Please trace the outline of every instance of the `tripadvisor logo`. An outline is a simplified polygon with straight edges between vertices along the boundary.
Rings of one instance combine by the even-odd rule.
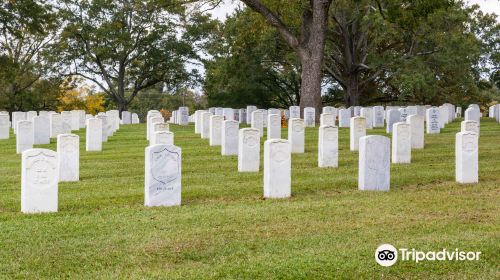
[[[411,249],[404,248],[396,249],[392,244],[382,244],[375,250],[375,260],[379,265],[387,267],[395,264],[399,257],[401,261],[412,261],[416,263],[423,261],[478,261],[480,258],[481,252],[465,251],[461,251],[457,248],[454,250],[443,249],[439,251],[430,251],[426,252],[417,250],[413,248]]]

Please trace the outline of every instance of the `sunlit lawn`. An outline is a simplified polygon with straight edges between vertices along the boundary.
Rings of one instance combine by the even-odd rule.
[[[410,165],[391,165],[391,192],[362,192],[357,190],[358,153],[349,152],[349,129],[340,129],[339,169],[317,169],[317,128],[306,129],[306,154],[292,155],[292,198],[283,200],[262,200],[262,173],[237,173],[237,157],[221,157],[219,147],[209,147],[208,142],[195,134],[193,126],[182,127],[171,125],[176,144],[183,149],[182,207],[149,208],[143,207],[144,191],[144,149],[147,144],[144,124],[123,126],[103,147],[103,152],[85,152],[85,130],[77,132],[81,136],[80,183],[59,183],[59,212],[54,214],[25,215],[20,212],[20,156],[15,154],[15,138],[0,141],[0,278],[89,279],[121,278],[203,279],[207,278],[252,279],[387,278],[391,279],[468,278],[499,279],[500,250],[500,124],[482,118],[479,154],[479,185],[460,185],[455,183],[454,156],[454,135],[460,130],[458,120],[446,127],[440,135],[425,135],[426,146],[424,150],[414,150]],[[457,248],[467,251],[482,251],[481,260],[474,262],[442,261],[416,263],[399,261],[392,268],[381,267],[374,260],[375,248],[383,243],[426,251]],[[386,134],[384,129],[368,130],[368,134]],[[53,139],[51,144],[39,146],[55,150]],[[281,135],[286,138],[286,128]]]

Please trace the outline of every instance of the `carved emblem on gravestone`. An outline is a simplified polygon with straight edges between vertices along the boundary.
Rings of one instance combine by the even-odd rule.
[[[180,170],[179,153],[170,151],[166,148],[160,151],[152,153],[151,173],[154,180],[164,185],[175,180],[179,177]]]
[[[289,153],[287,153],[285,144],[279,143],[273,143],[274,147],[271,155],[271,159],[275,162],[278,163],[282,163],[289,159]]]
[[[256,146],[257,146],[258,142],[259,142],[258,137],[255,132],[251,132],[253,133],[248,133],[244,138],[243,142],[248,146],[252,148]]]
[[[303,132],[304,128],[303,129],[303,124],[300,122],[295,122],[293,126],[293,130],[296,132],[300,133]]]
[[[475,136],[471,135],[466,135],[463,140],[463,148],[464,152],[471,153],[475,152],[476,150]]]
[[[233,137],[237,137],[238,135],[238,129],[237,129],[235,124],[231,123],[227,125],[226,124],[226,129],[228,136]]]
[[[54,157],[50,157],[42,153],[28,158],[27,177],[29,184],[39,189],[44,189],[50,186],[54,182],[55,176],[56,166]]]

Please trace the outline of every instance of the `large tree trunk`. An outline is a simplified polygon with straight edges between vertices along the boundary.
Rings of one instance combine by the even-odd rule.
[[[345,91],[345,104],[347,107],[354,106],[359,106],[360,104],[359,80],[359,73],[357,73],[350,75],[347,79],[346,88],[344,89]]]
[[[300,36],[297,37],[291,30],[294,29],[285,24],[278,15],[273,12],[260,0],[240,0],[255,11],[264,16],[268,23],[277,28],[285,41],[298,55],[301,61],[302,66],[301,81],[300,105],[301,109],[308,107],[312,107],[316,108],[316,118],[318,121],[321,111],[321,90],[322,72],[326,32],[328,25],[328,18],[329,8],[332,0],[309,0],[309,6],[304,6],[302,12],[302,20],[300,28]]]
[[[306,107],[312,107],[316,109],[316,119],[319,120],[322,105],[321,94],[322,68],[322,62],[323,54],[319,55],[315,55],[315,57],[305,57],[301,59],[302,69],[301,77],[300,102],[301,112]]]

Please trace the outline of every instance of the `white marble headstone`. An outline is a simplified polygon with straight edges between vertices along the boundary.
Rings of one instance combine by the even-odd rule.
[[[150,146],[159,144],[168,145],[174,145],[174,133],[173,133],[169,131],[157,131],[153,133],[152,141],[151,139],[150,142]]]
[[[287,198],[291,196],[291,146],[289,141],[281,139],[271,139],[264,142],[264,198]]]
[[[9,115],[7,114],[0,114],[0,140],[5,139],[9,139],[10,135],[10,126]]]
[[[306,127],[315,127],[315,108],[313,107],[307,107],[305,108],[304,109],[304,122]]]
[[[281,119],[280,115],[276,114],[269,114],[268,117],[267,135],[267,139],[281,139]]]
[[[398,122],[393,125],[392,142],[392,163],[411,163],[411,129],[410,125],[405,122]]]
[[[304,153],[305,147],[305,125],[303,120],[301,119],[295,118],[291,118],[290,120],[289,118],[288,129],[288,140],[291,146],[291,152],[294,153]]]
[[[50,144],[50,121],[48,117],[44,116],[38,116],[33,118],[34,134],[34,144]]]
[[[397,109],[389,109],[387,113],[387,123],[386,132],[388,133],[392,133],[393,124],[401,121],[401,114],[399,110]]]
[[[338,167],[338,127],[330,125],[326,125],[324,126],[320,126],[319,130],[318,147],[318,167]]]
[[[461,132],[456,134],[455,151],[456,163],[456,181],[459,183],[478,183],[478,136],[476,133],[469,131]]]
[[[66,182],[79,181],[79,162],[80,158],[79,147],[79,136],[74,134],[61,134],[57,136],[57,152],[58,156],[59,176],[59,182]]]
[[[173,145],[154,145],[146,148],[145,153],[145,206],[175,206],[181,204],[181,163],[182,157],[180,148]]]
[[[221,145],[222,124],[223,120],[223,116],[216,115],[210,117],[210,134],[209,145],[212,146],[217,146]]]
[[[333,114],[329,113],[322,113],[320,116],[320,126],[335,126],[335,117]]]
[[[426,130],[427,134],[436,134],[440,133],[440,112],[438,108],[434,107],[433,107],[426,110]]]
[[[366,119],[363,117],[352,117],[350,121],[350,150],[353,151],[358,151],[359,149],[359,139],[364,136],[366,135]]]
[[[21,196],[21,212],[26,213],[58,212],[58,175],[59,174],[57,153],[53,151],[45,149],[30,149],[22,152]]]
[[[17,122],[17,126],[16,131],[17,129],[16,140],[16,150],[17,154],[21,154],[24,150],[32,149],[34,144],[34,137],[33,122],[25,120],[22,120]]]
[[[424,125],[424,117],[421,116],[416,114],[417,115],[411,115],[407,117],[407,122],[410,126],[411,136],[411,148],[414,149],[423,149],[424,147],[424,134],[425,130]]]
[[[389,191],[390,187],[390,139],[384,136],[376,135],[371,135],[360,138],[359,157],[359,163],[358,190]]]
[[[258,129],[250,128],[244,128],[239,130],[238,145],[238,172],[258,172],[260,164],[260,134]]]
[[[86,151],[102,151],[102,120],[97,118],[90,118],[86,120]]]
[[[264,116],[262,111],[260,110],[256,110],[251,113],[252,114],[251,119],[251,127],[259,130],[260,135],[262,138],[264,134],[263,131],[264,122],[263,120]]]
[[[222,122],[222,126],[221,149],[221,155],[225,156],[226,155],[238,155],[238,140],[239,122],[235,120],[227,120]]]

